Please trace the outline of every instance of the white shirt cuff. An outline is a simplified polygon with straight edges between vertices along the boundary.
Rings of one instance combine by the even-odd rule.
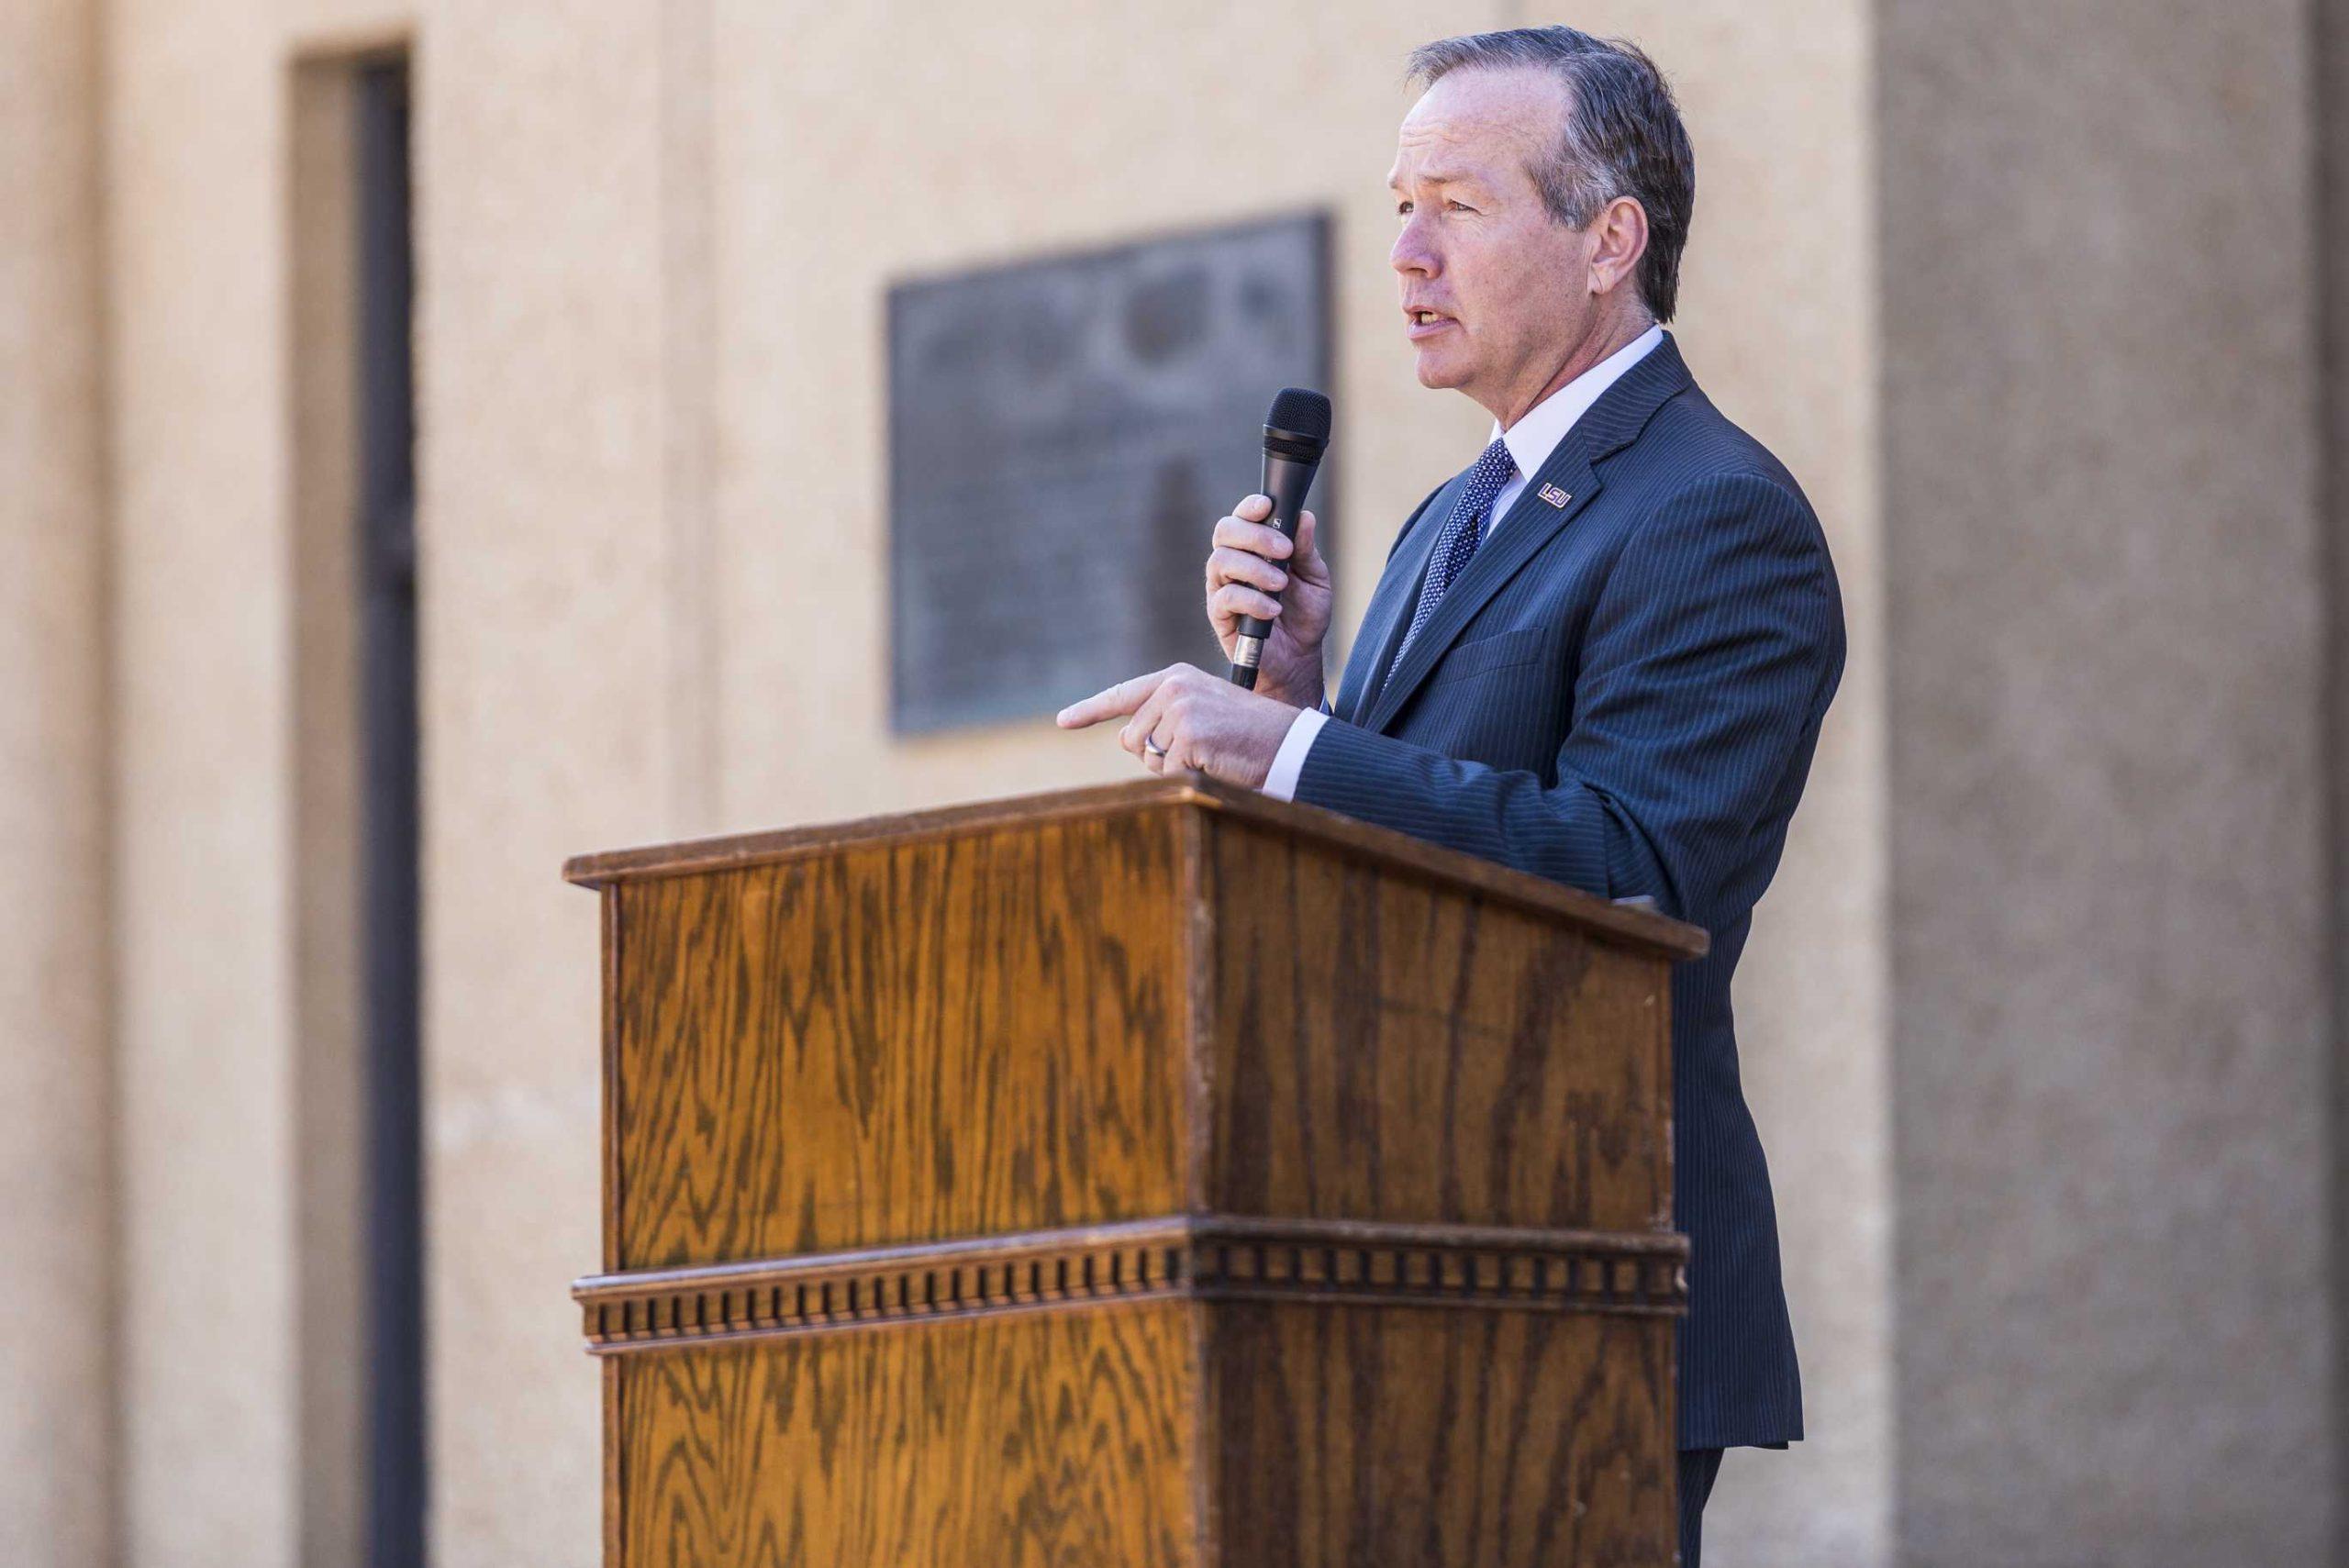
[[[1275,758],[1261,791],[1269,796],[1285,801],[1292,800],[1311,743],[1330,715],[1319,709],[1301,711],[1294,720]]]

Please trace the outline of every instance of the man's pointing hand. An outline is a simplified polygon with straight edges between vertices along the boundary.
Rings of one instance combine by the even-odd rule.
[[[1119,737],[1120,745],[1152,773],[1188,769],[1241,787],[1260,788],[1299,709],[1275,699],[1242,689],[1192,665],[1179,664],[1120,683],[1062,709],[1056,720],[1063,728],[1083,728],[1114,717],[1130,716]]]

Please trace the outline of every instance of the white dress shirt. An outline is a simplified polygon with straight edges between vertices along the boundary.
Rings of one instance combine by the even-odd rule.
[[[1497,494],[1483,530],[1486,539],[1571,428],[1605,391],[1664,340],[1664,328],[1653,324],[1644,333],[1542,400],[1504,432],[1496,420],[1490,439],[1505,441],[1517,471]],[[1291,800],[1313,740],[1330,714],[1326,700],[1320,709],[1299,712],[1279,749],[1261,790],[1275,798]]]

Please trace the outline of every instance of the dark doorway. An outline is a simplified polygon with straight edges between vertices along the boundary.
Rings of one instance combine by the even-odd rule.
[[[354,105],[357,239],[358,495],[362,768],[363,1008],[367,1083],[367,1539],[369,1568],[421,1568],[426,1557],[425,1370],[419,1023],[421,974],[414,371],[412,350],[413,279],[408,74],[404,60],[361,65]]]

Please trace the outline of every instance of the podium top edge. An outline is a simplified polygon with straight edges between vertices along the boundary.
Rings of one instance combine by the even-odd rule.
[[[1675,959],[1700,958],[1709,947],[1704,929],[1307,804],[1279,801],[1195,773],[1180,773],[1154,779],[1012,795],[929,809],[584,854],[564,862],[564,880],[588,888],[774,864],[845,848],[916,841],[996,828],[1094,818],[1174,806],[1208,808],[1337,846],[1392,866],[1540,913],[1561,917]]]

